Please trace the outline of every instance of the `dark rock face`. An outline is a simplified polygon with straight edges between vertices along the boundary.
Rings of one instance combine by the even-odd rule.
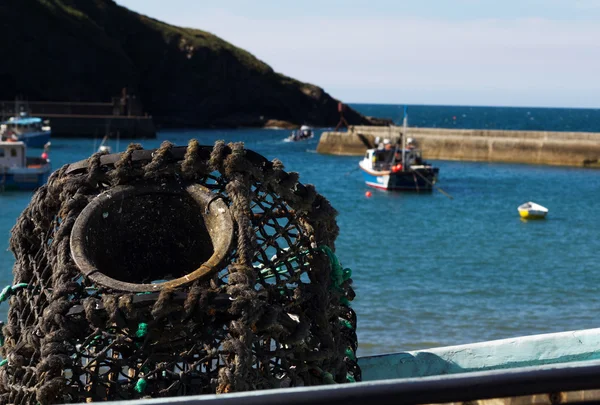
[[[146,111],[160,124],[172,126],[230,127],[243,126],[262,126],[271,121],[280,121],[295,125],[334,126],[339,122],[338,102],[320,88],[279,74],[249,53],[203,31],[172,26],[130,11],[111,0],[1,0],[0,5],[3,62],[0,66],[0,99],[11,99],[20,94],[29,100],[64,101],[107,101],[126,87],[140,98]],[[347,107],[344,116],[350,125],[371,124],[372,120]]]

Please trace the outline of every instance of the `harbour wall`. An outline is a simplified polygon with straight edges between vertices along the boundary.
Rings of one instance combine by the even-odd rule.
[[[118,137],[132,139],[151,139],[156,138],[156,130],[152,118],[148,117],[135,117],[80,115],[61,115],[45,114],[44,119],[49,119],[52,130],[52,137],[58,137],[73,138],[77,137],[88,138],[101,138],[108,134],[112,138]]]
[[[21,111],[25,111],[32,115],[49,121],[52,129],[52,137],[80,138],[101,138],[106,135],[131,139],[139,139],[156,138],[156,129],[152,117],[142,113],[141,103],[134,97],[125,96],[120,98],[116,97],[110,102],[58,102],[36,101],[0,101],[0,120],[16,115]]]
[[[406,136],[413,138],[420,145],[424,159],[479,161],[571,166],[600,167],[600,133],[568,132],[536,131],[480,130],[429,128],[416,128],[408,127]],[[351,126],[347,132],[326,132],[322,134],[317,149],[318,153],[341,155],[363,155],[366,149],[375,145],[375,137],[388,138],[393,143],[399,139],[402,133],[402,127],[385,127]]]

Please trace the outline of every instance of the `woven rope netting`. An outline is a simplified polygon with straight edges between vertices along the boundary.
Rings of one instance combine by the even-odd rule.
[[[214,147],[201,146],[193,139],[187,147],[175,147],[167,142],[151,152],[135,144],[119,155],[94,155],[85,161],[62,167],[35,194],[12,230],[10,246],[16,258],[13,285],[2,292],[0,300],[10,296],[0,363],[0,404],[51,404],[227,392],[360,381],[360,370],[356,362],[356,317],[348,302],[354,298],[349,269],[343,269],[333,252],[338,231],[335,209],[310,185],[299,184],[297,173],[286,173],[280,161],[270,162],[239,144],[216,143]],[[222,255],[216,262],[212,260],[218,250]]]

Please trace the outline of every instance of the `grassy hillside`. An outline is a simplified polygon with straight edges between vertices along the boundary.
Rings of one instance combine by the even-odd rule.
[[[20,94],[31,100],[84,101],[106,101],[126,86],[141,99],[145,109],[161,123],[168,125],[220,126],[263,125],[269,120],[279,120],[299,124],[330,126],[338,123],[337,102],[320,88],[310,84],[302,83],[274,72],[270,67],[247,52],[207,32],[173,26],[133,12],[109,0],[1,0],[0,5],[0,28],[3,33],[2,61],[0,65],[0,98],[9,100]],[[368,124],[369,120],[350,109],[345,116],[351,124]]]

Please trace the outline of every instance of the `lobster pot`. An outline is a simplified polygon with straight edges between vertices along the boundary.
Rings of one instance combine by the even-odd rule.
[[[349,269],[343,269],[333,251],[338,232],[335,209],[309,185],[300,184],[296,173],[286,173],[278,160],[271,162],[238,144],[201,146],[193,139],[187,147],[175,147],[167,141],[157,150],[146,150],[131,144],[125,153],[110,155],[95,154],[87,160],[64,166],[53,174],[47,184],[37,191],[13,228],[10,246],[15,256],[14,285],[3,292],[10,297],[0,368],[0,404],[49,404],[188,395],[360,381],[360,370],[356,362],[356,317],[349,304],[354,296]]]

